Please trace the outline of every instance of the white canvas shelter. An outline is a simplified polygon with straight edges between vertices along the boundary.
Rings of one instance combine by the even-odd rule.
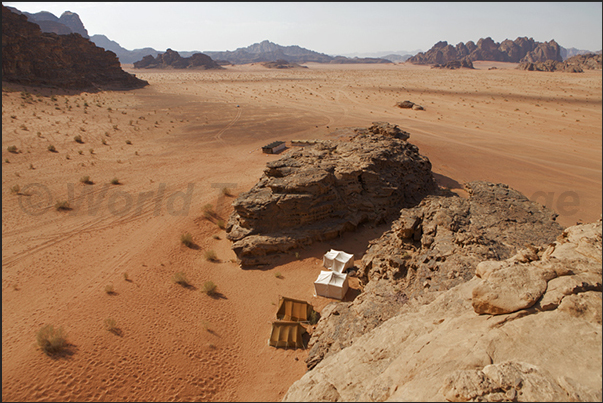
[[[316,296],[317,295],[330,298],[343,299],[349,287],[348,280],[348,275],[344,273],[339,273],[332,271],[321,271],[317,279],[314,283]]]
[[[354,254],[349,254],[344,252],[331,249],[330,251],[326,253],[323,257],[323,265],[324,267],[339,273],[343,273],[347,269],[354,266]]]

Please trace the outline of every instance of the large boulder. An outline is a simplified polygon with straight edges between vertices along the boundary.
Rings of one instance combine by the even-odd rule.
[[[232,247],[243,267],[270,263],[278,253],[317,241],[335,238],[344,232],[354,230],[359,224],[367,222],[380,223],[393,218],[402,206],[413,206],[420,202],[424,196],[434,191],[436,186],[431,173],[431,164],[427,158],[419,154],[417,147],[407,142],[408,134],[397,127],[384,122],[377,122],[367,129],[356,129],[356,134],[348,141],[325,141],[297,150],[292,150],[279,160],[269,162],[260,180],[251,190],[240,195],[233,203],[234,210],[227,225],[228,240],[234,241]]]
[[[532,307],[497,315],[475,312],[474,290],[483,284],[484,279],[477,276],[440,294],[429,305],[412,300],[402,306],[399,313],[378,327],[366,330],[354,340],[353,344],[327,357],[288,389],[283,401],[580,401],[602,401],[601,262],[601,219],[597,222],[568,228],[551,244],[544,243],[532,249],[522,250],[505,261],[484,265],[482,273],[502,295],[508,291],[505,282],[510,277],[494,276],[497,267],[512,267],[516,262],[523,265],[523,271],[542,271],[544,266],[554,274],[544,293]]]

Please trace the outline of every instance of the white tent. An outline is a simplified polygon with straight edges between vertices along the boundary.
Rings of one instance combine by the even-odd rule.
[[[354,254],[349,254],[344,252],[331,249],[330,251],[326,253],[323,257],[323,266],[328,269],[332,270],[339,273],[343,273],[346,269],[354,266]]]
[[[317,279],[314,283],[316,296],[318,295],[330,298],[343,299],[349,287],[348,280],[348,275],[331,271],[321,271]]]

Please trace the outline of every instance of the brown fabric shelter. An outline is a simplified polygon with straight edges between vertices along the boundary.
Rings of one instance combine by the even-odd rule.
[[[312,307],[307,301],[293,299],[285,297],[281,297],[276,315],[277,319],[285,321],[297,321],[304,322],[309,320],[310,313],[312,312]]]
[[[303,333],[307,330],[298,322],[292,321],[276,321],[272,323],[272,329],[269,341],[269,346],[280,347],[305,348],[302,337]]]

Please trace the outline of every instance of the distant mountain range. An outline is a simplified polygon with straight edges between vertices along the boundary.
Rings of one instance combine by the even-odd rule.
[[[231,51],[178,51],[181,57],[188,58],[195,54],[202,53],[210,57],[219,65],[282,61],[293,63],[317,62],[322,63],[385,63],[410,61],[414,63],[423,64],[445,63],[467,57],[473,60],[493,60],[508,61],[515,60],[515,53],[525,53],[526,46],[534,53],[533,57],[522,61],[539,61],[550,56],[557,60],[565,60],[572,56],[593,52],[572,48],[563,48],[554,42],[552,51],[550,46],[535,51],[538,44],[533,39],[519,38],[515,41],[507,40],[498,45],[489,38],[479,40],[477,46],[470,40],[466,45],[461,43],[454,47],[445,41],[439,42],[431,49],[424,53],[419,50],[408,52],[404,51],[364,53],[362,58],[359,53],[355,53],[333,56],[296,46],[281,46],[267,40]],[[60,35],[74,33],[89,39],[98,46],[115,53],[122,64],[132,64],[148,56],[156,57],[164,53],[149,47],[131,50],[126,49],[104,35],[97,34],[90,37],[78,15],[69,11],[64,12],[60,18],[47,11],[35,13],[22,12],[12,7],[8,7],[12,12],[25,15],[29,21],[38,24],[43,32],[52,32]],[[511,49],[519,39],[523,42],[516,46],[516,50]],[[477,53],[471,54],[477,48]],[[438,52],[444,53],[438,57]],[[483,43],[482,50],[478,49]],[[507,56],[501,55],[506,52]],[[503,49],[499,50],[500,45]]]

